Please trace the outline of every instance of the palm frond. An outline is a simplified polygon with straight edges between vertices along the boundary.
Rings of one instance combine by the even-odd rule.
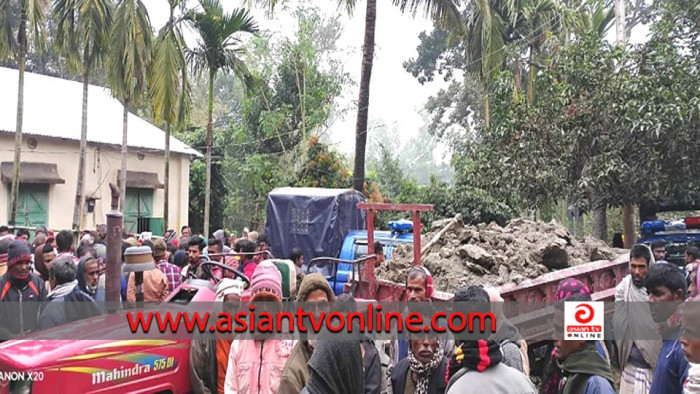
[[[393,4],[398,7],[403,13],[407,9],[414,15],[417,13],[418,9],[423,8],[426,17],[430,17],[441,27],[447,30],[460,30],[464,28],[463,20],[459,8],[460,4],[460,0],[392,0]]]
[[[14,34],[15,26],[15,21],[11,14],[10,1],[0,1],[0,59],[6,61],[14,57],[17,49],[17,42]]]
[[[47,7],[47,0],[26,0],[27,14],[28,38],[38,52],[41,52],[46,44],[46,30],[45,11]]]

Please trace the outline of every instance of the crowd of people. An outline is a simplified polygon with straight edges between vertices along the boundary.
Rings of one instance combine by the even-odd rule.
[[[386,352],[384,342],[365,337],[355,340],[333,338],[289,340],[266,337],[207,337],[196,334],[191,341],[189,371],[193,393],[413,393],[417,394],[498,393],[592,394],[625,393],[696,393],[700,391],[700,339],[699,310],[684,308],[698,296],[698,269],[700,250],[689,246],[686,255],[688,279],[676,265],[665,263],[665,248],[656,243],[650,246],[635,245],[629,253],[629,274],[617,286],[615,296],[616,306],[612,324],[616,341],[563,340],[552,341],[542,376],[533,381],[527,343],[502,312],[503,299],[497,289],[475,285],[460,287],[453,298],[455,309],[461,301],[486,306],[497,318],[496,333],[479,340],[457,340],[448,336],[412,335],[391,340]],[[321,273],[302,273],[303,252],[296,247],[285,262],[267,259],[268,242],[264,235],[249,231],[242,237],[228,237],[222,229],[206,240],[185,226],[178,234],[171,230],[162,238],[124,236],[122,248],[124,265],[148,262],[140,287],[133,271],[122,274],[122,300],[161,302],[187,278],[206,278],[215,284],[217,309],[234,312],[242,301],[278,303],[288,300],[312,303],[321,311],[357,311],[356,301],[348,294],[337,297]],[[0,229],[0,335],[5,339],[104,313],[106,249],[104,232],[83,232],[77,244],[71,231],[52,232],[38,227],[30,245],[31,233],[20,229],[14,234],[3,225]],[[586,284],[571,277],[560,283],[555,293],[554,332],[563,333],[564,301],[591,301],[592,292]],[[434,289],[431,273],[421,266],[406,271],[405,301],[429,306]],[[202,264],[206,260],[216,261],[245,275],[251,283],[248,287],[229,270]]]

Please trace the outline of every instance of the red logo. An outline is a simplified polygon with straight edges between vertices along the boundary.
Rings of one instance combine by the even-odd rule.
[[[587,304],[581,304],[576,307],[576,311],[574,316],[576,321],[581,324],[585,324],[590,323],[593,319],[595,314],[592,306]]]

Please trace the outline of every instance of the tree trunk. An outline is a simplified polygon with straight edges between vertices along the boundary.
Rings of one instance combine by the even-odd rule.
[[[88,114],[88,97],[89,75],[89,65],[84,61],[83,84],[81,134],[79,157],[77,182],[73,216],[72,229],[76,231],[80,229],[82,212],[83,212],[84,196],[85,161],[86,153],[87,128]]]
[[[215,73],[210,71],[209,81],[208,119],[206,141],[206,173],[205,196],[204,216],[203,233],[204,237],[208,239],[209,230],[210,208],[211,171],[212,154],[213,136],[213,86]]]
[[[488,91],[488,87],[487,86],[487,91],[484,98],[484,106],[485,126],[488,128],[490,125],[490,108]]]
[[[126,210],[125,200],[126,196],[126,180],[127,170],[128,148],[128,112],[129,100],[125,100],[123,106],[123,130],[121,152],[121,170],[119,184],[120,182],[120,211],[125,214]]]
[[[536,67],[533,60],[534,56],[533,51],[534,53],[534,48],[530,45],[530,52],[529,56],[530,60],[528,75],[528,104],[532,106],[534,95],[534,75],[536,72]]]
[[[19,47],[18,60],[18,89],[17,112],[14,157],[11,184],[10,206],[9,225],[16,225],[16,220],[19,186],[19,178],[21,158],[21,153],[23,122],[24,81],[24,75],[26,64],[27,38],[26,35],[27,11],[26,5],[21,9],[18,38]]]
[[[607,243],[608,242],[607,223],[607,210],[605,205],[603,205],[595,208],[593,212],[593,232],[595,237],[604,241]]]
[[[365,23],[365,33],[363,47],[363,54],[358,104],[358,111],[356,127],[356,138],[353,181],[353,188],[364,193],[365,171],[365,153],[367,137],[368,112],[370,89],[371,74],[372,70],[375,39],[376,13],[377,5],[376,0],[367,0],[366,16]]]
[[[169,172],[170,150],[171,121],[166,122],[165,153],[164,176],[164,206],[163,213],[164,217],[163,224],[163,235],[167,231],[169,224],[169,180],[170,176]]]
[[[631,248],[636,242],[636,235],[634,221],[634,205],[627,203],[622,208],[623,231],[624,243],[624,247],[627,249]]]

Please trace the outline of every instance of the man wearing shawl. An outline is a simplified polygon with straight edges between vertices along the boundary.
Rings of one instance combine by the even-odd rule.
[[[390,374],[391,392],[395,394],[411,393],[420,394],[444,394],[447,384],[445,380],[447,364],[447,359],[441,346],[439,341],[435,339],[424,338],[409,340],[408,356],[397,364]]]
[[[357,341],[329,338],[318,341],[308,365],[310,373],[309,381],[302,390],[300,394],[326,394],[330,393],[359,394],[364,394],[364,380],[362,356],[360,346]]]
[[[618,361],[622,373],[620,387],[620,394],[629,394],[648,393],[662,344],[661,338],[656,333],[656,325],[653,321],[647,300],[647,292],[643,284],[649,268],[655,264],[651,250],[646,245],[634,245],[630,252],[629,267],[630,274],[625,277],[616,288],[613,322],[618,350]]]

